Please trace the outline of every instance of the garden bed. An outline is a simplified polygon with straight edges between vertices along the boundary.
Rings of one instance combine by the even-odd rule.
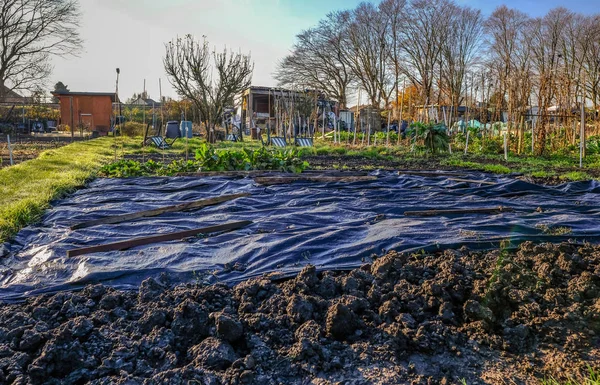
[[[60,148],[70,143],[66,142],[41,140],[28,140],[24,141],[20,141],[11,145],[13,154],[12,155],[14,165],[37,158],[43,151]],[[10,155],[6,141],[0,143],[0,168],[11,166],[10,159]]]
[[[405,383],[428,384],[539,384],[544,380],[586,379],[597,385],[600,356],[600,248],[590,245],[524,243],[518,250],[470,251],[465,248],[434,253],[388,254],[351,272],[319,272],[307,265],[297,276],[281,281],[276,274],[248,280],[235,286],[189,284],[175,287],[166,279],[146,279],[136,291],[121,291],[100,285],[89,286],[77,293],[67,292],[28,299],[25,303],[3,306],[0,311],[0,383],[63,384],[91,383],[230,384],[394,384]]]

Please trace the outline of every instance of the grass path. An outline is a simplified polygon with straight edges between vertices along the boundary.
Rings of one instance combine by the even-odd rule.
[[[60,148],[46,151],[40,154],[38,158],[10,167],[0,170],[0,241],[6,241],[16,234],[22,227],[34,223],[40,219],[45,209],[49,207],[50,202],[67,194],[82,186],[95,175],[96,171],[103,165],[114,159],[114,138],[102,138],[94,140],[74,143]],[[129,139],[125,139],[122,143],[128,143]]]

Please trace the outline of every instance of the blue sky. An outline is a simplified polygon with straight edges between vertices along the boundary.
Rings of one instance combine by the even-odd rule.
[[[252,84],[261,85],[275,85],[272,75],[277,63],[289,50],[298,32],[313,25],[329,11],[352,8],[361,1],[355,0],[127,0],[80,0],[83,15],[81,33],[85,41],[85,49],[79,56],[54,60],[54,73],[48,83],[52,85],[60,80],[74,91],[112,91],[115,86],[115,67],[121,68],[120,93],[125,98],[136,92],[142,92],[145,78],[149,94],[158,99],[159,92],[158,79],[162,77],[163,95],[176,97],[165,76],[162,65],[164,43],[179,35],[192,34],[200,38],[206,36],[211,44],[219,48],[225,46],[251,53],[256,66]],[[533,16],[541,16],[554,7],[561,6],[583,13],[600,12],[600,0],[455,0],[459,3],[481,9],[486,15],[502,4],[519,9]]]

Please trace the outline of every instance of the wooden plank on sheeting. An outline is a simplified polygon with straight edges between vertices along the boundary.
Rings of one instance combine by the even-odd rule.
[[[472,214],[498,214],[508,212],[512,212],[516,211],[512,208],[499,206],[500,207],[486,208],[462,209],[433,210],[417,211],[408,211],[404,212],[404,216],[432,216],[449,215]]]
[[[235,230],[246,226],[252,223],[252,221],[240,221],[238,222],[231,222],[225,224],[176,232],[126,240],[112,243],[69,250],[67,252],[67,257],[73,257],[93,253],[122,250],[145,245],[170,241],[183,239],[201,234],[205,234]]]
[[[120,223],[146,217],[151,217],[160,215],[166,213],[184,211],[193,209],[197,209],[233,200],[238,198],[250,196],[252,194],[246,193],[241,193],[237,194],[227,195],[199,200],[171,206],[125,214],[110,216],[77,224],[70,227],[73,230],[81,229],[99,225]]]
[[[258,184],[265,185],[274,185],[291,183],[299,181],[322,182],[344,182],[348,183],[352,182],[369,181],[375,180],[378,178],[375,176],[328,176],[311,176],[305,175],[307,176],[283,177],[255,177],[254,179]]]
[[[498,184],[494,182],[482,181],[474,180],[455,178],[449,178],[448,180],[459,182],[472,183],[477,184],[496,185]]]
[[[181,177],[235,177],[258,176],[264,175],[265,177],[274,175],[287,176],[293,176],[298,175],[276,170],[250,170],[248,171],[209,171],[199,172],[179,173],[174,176]],[[301,175],[334,175],[338,174],[343,175],[368,175],[368,172],[358,171],[321,170],[304,170]]]
[[[467,175],[467,174],[456,173],[448,172],[438,172],[430,171],[432,172],[422,171],[398,171],[399,176],[400,175],[410,175],[428,177],[463,177]]]

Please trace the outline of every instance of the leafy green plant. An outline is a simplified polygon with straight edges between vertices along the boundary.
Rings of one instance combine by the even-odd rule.
[[[596,155],[600,154],[600,136],[591,136],[593,137],[589,137],[586,141],[586,148],[587,154],[592,155]]]
[[[308,163],[302,160],[295,149],[276,150],[264,148],[252,149],[245,148],[237,149],[215,149],[212,145],[203,144],[198,149],[194,160],[183,161],[185,160],[174,161],[169,164],[163,164],[150,160],[143,163],[133,160],[122,160],[103,166],[99,172],[99,176],[119,178],[136,177],[157,175],[164,176],[171,176],[181,173],[203,171],[237,171],[260,170],[278,170],[284,172],[300,173],[308,167]]]
[[[407,131],[407,134],[411,139],[413,145],[423,145],[429,152],[434,153],[444,152],[448,150],[450,139],[448,135],[446,126],[442,123],[436,125],[434,124],[428,124],[416,122],[411,125]]]
[[[133,160],[121,160],[104,166],[99,170],[99,175],[107,177],[118,178],[138,177],[142,176],[160,174],[159,170],[160,170],[164,167],[160,164],[151,160],[143,163]]]

